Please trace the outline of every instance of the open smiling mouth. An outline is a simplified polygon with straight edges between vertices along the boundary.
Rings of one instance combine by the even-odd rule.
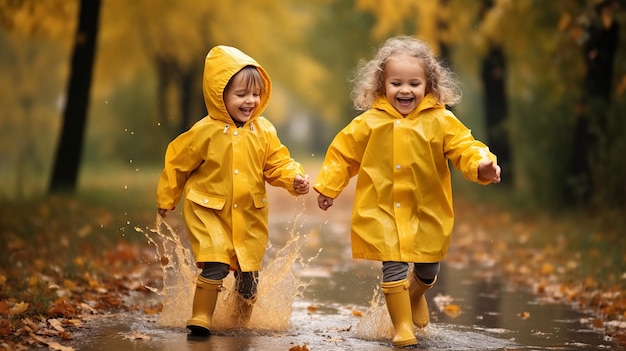
[[[411,104],[414,99],[412,98],[397,98],[398,102],[403,106],[407,106]]]

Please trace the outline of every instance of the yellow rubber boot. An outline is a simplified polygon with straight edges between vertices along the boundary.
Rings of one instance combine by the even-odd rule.
[[[387,306],[395,331],[395,335],[392,341],[393,347],[404,347],[417,345],[417,340],[414,334],[411,312],[411,306],[409,294],[409,283],[407,278],[402,280],[391,282],[382,282],[381,287],[386,300]]]
[[[413,323],[419,327],[425,327],[429,322],[429,311],[426,299],[424,294],[429,289],[433,287],[437,280],[436,275],[433,282],[429,284],[423,282],[415,276],[415,274],[411,271],[408,278],[410,283],[409,293],[410,297]]]
[[[192,317],[187,323],[187,327],[191,332],[191,334],[201,336],[209,336],[212,325],[212,318],[216,305],[218,293],[221,291],[223,280],[213,280],[198,276],[193,302]]]

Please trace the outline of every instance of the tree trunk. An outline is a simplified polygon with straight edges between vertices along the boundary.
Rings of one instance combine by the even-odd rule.
[[[574,142],[572,150],[568,183],[570,196],[576,200],[589,201],[593,194],[603,196],[607,195],[606,181],[605,174],[607,170],[607,164],[611,161],[608,156],[607,138],[609,130],[608,111],[610,107],[614,61],[619,40],[619,25],[613,14],[611,1],[600,1],[594,8],[595,12],[590,25],[586,28],[587,40],[583,46],[583,55],[586,71],[582,89],[583,93],[582,114],[578,117],[574,132]]]
[[[72,192],[76,189],[83,144],[89,99],[98,28],[100,5],[100,0],[81,0],[80,5],[79,20],[72,58],[66,107],[64,111],[62,129],[49,188],[49,192]]]
[[[481,75],[484,91],[484,103],[487,131],[487,143],[492,151],[497,155],[499,164],[501,165],[503,174],[502,178],[505,183],[511,183],[513,174],[512,167],[510,146],[508,129],[506,125],[508,110],[508,102],[506,92],[506,59],[501,46],[492,43],[488,52],[482,61]]]

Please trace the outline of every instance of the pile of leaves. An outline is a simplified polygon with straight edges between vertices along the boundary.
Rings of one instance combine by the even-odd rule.
[[[72,339],[74,332],[84,327],[87,321],[100,315],[139,309],[154,309],[154,306],[140,306],[128,299],[130,294],[147,294],[143,283],[160,285],[160,276],[150,276],[153,270],[147,267],[155,261],[154,254],[145,246],[123,236],[125,229],[120,217],[106,209],[66,197],[54,197],[30,203],[6,204],[0,207],[0,308],[0,349],[10,350],[27,349],[32,344],[45,345],[54,350],[72,350],[58,343],[62,340]]]

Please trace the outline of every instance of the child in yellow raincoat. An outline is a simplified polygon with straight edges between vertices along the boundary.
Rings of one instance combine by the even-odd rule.
[[[398,347],[410,347],[417,344],[413,324],[422,327],[429,323],[429,314],[424,292],[435,284],[441,260],[446,256],[453,227],[453,210],[450,172],[448,162],[461,171],[465,178],[483,184],[500,182],[500,170],[495,157],[484,144],[474,139],[470,131],[445,106],[460,102],[460,91],[451,71],[440,64],[427,44],[413,37],[401,36],[389,39],[381,46],[373,59],[359,65],[352,96],[355,109],[366,111],[353,119],[333,140],[327,151],[321,171],[313,185],[318,194],[318,206],[326,211],[353,177],[358,175],[352,216],[351,235],[353,257],[382,261],[383,278],[381,285],[395,332],[392,344]],[[414,263],[413,270],[409,273],[409,263]]]
[[[271,81],[265,70],[253,59],[236,48],[216,45],[206,56],[203,80],[203,95],[209,114],[170,143],[165,154],[165,166],[158,183],[157,194],[158,213],[164,218],[167,211],[174,209],[180,198],[184,197],[183,215],[190,237],[191,245],[198,267],[203,269],[197,279],[191,318],[186,325],[193,335],[209,336],[212,323],[212,317],[223,280],[231,270],[235,270],[239,305],[237,309],[243,324],[249,318],[256,296],[258,275],[268,239],[268,200],[265,183],[285,188],[293,195],[307,194],[310,183],[301,165],[292,159],[289,152],[279,139],[273,125],[261,115],[268,104],[271,93]]]

